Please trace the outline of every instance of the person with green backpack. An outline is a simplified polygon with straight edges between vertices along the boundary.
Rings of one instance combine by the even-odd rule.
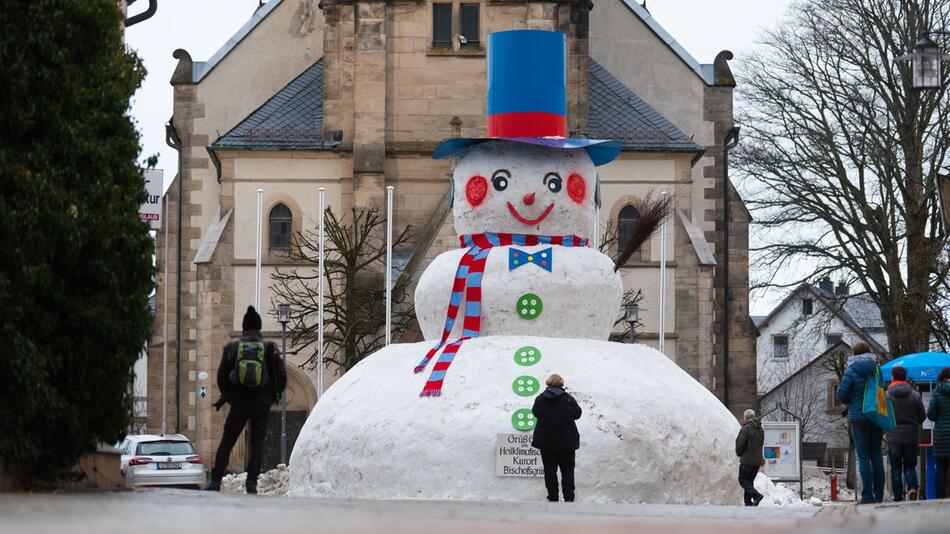
[[[232,341],[225,346],[217,374],[217,383],[222,397],[213,405],[219,409],[225,402],[231,405],[224,427],[207,490],[219,491],[232,449],[245,426],[250,422],[250,448],[247,466],[246,493],[256,495],[258,478],[262,464],[267,425],[271,406],[280,400],[287,383],[286,371],[279,351],[274,343],[263,340],[261,334],[262,323],[261,318],[253,306],[249,306],[242,322],[243,333],[240,339]]]
[[[854,445],[862,485],[861,504],[883,502],[885,476],[882,449],[883,429],[875,423],[865,411],[865,399],[868,382],[880,374],[875,356],[867,342],[859,341],[852,346],[853,355],[849,360],[848,365],[836,392],[836,396],[841,403],[848,406],[847,416]]]

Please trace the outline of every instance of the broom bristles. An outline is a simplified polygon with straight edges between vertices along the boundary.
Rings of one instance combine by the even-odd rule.
[[[640,215],[635,224],[630,240],[615,260],[615,272],[625,265],[630,258],[650,237],[671,214],[673,207],[673,200],[671,195],[661,195],[654,200],[652,192],[634,205]]]

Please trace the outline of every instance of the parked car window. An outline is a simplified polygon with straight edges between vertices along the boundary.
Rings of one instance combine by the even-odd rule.
[[[139,443],[136,454],[144,456],[163,455],[190,455],[195,453],[191,443],[187,441],[180,441],[164,440],[162,441],[152,441]]]

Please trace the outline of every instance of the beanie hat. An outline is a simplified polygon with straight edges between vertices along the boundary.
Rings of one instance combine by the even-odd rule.
[[[253,306],[248,306],[247,311],[243,318],[242,325],[242,329],[246,331],[252,331],[261,330],[262,326],[262,321],[260,315],[258,314]]]

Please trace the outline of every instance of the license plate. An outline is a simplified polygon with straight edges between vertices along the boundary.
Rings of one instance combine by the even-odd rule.
[[[157,464],[157,469],[162,470],[177,469],[181,469],[182,463],[180,462],[162,462]]]

